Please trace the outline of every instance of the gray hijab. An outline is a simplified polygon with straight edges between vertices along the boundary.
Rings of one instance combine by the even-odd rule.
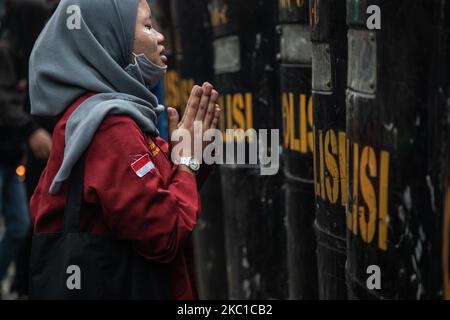
[[[42,116],[56,116],[64,112],[66,108],[78,98],[88,92],[98,93],[83,102],[70,116],[66,125],[64,159],[51,185],[49,192],[55,194],[62,184],[70,175],[72,168],[88,147],[97,129],[108,114],[123,114],[131,117],[143,131],[154,136],[160,135],[155,125],[158,115],[165,109],[158,102],[156,97],[146,87],[140,76],[135,72],[136,66],[129,63],[133,45],[136,19],[139,0],[62,0],[36,42],[30,60],[30,94],[32,114]],[[155,73],[155,77],[161,78],[164,73]],[[131,66],[132,72],[124,71]]]

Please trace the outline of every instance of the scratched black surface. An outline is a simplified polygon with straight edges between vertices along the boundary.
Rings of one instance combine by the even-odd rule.
[[[382,29],[376,31],[377,59],[377,89],[374,96],[367,96],[350,88],[347,109],[347,125],[351,159],[354,152],[353,143],[357,143],[361,146],[371,146],[375,151],[378,163],[381,149],[390,153],[389,171],[388,208],[389,219],[387,243],[387,251],[380,250],[377,245],[378,230],[376,228],[374,242],[365,243],[360,236],[348,231],[347,243],[348,247],[347,275],[350,299],[429,299],[442,298],[442,229],[445,180],[443,172],[448,171],[448,159],[444,156],[448,143],[448,112],[445,116],[448,93],[448,1],[380,1],[382,15]],[[366,268],[370,265],[378,265],[381,269],[381,290],[371,291],[366,288]],[[353,173],[351,168],[348,175],[349,207],[353,205]],[[355,14],[348,19],[352,29],[366,30]],[[357,10],[357,1],[347,1],[353,12],[365,12],[366,1],[361,2],[361,7]],[[377,191],[379,181],[375,178],[371,180]],[[364,59],[362,55],[356,59]]]
[[[285,212],[287,220],[287,245],[289,292],[289,299],[316,299],[318,295],[316,241],[313,227],[314,213],[313,172],[313,154],[308,145],[306,153],[291,149],[282,142],[283,147],[283,169],[285,173]],[[280,88],[281,93],[278,105],[281,110],[283,106],[281,95],[293,94],[293,114],[288,117],[286,109],[282,124],[282,141],[285,134],[291,134],[287,129],[287,122],[293,117],[294,126],[289,130],[294,130],[293,138],[298,139],[307,139],[307,137],[300,137],[300,95],[305,95],[306,119],[308,102],[311,97],[311,61],[306,61],[295,63],[285,60],[282,56],[279,66]],[[290,7],[280,1],[279,12],[279,23],[280,27],[279,42],[283,37],[283,26],[300,25],[309,28],[309,7],[307,1],[303,1],[301,7],[296,6],[296,2],[292,2]],[[308,132],[312,132],[312,125],[305,119]]]
[[[220,176],[217,169],[210,176],[201,190],[201,206],[202,210],[193,235],[193,239],[196,273],[196,280],[199,297],[203,299],[224,299],[228,298],[224,231]],[[176,67],[180,78],[186,80],[191,79],[196,85],[202,85],[204,81],[212,82],[213,74],[212,32],[207,1],[187,0],[172,0],[170,4],[176,52]],[[179,89],[181,90],[190,90],[192,87]]]
[[[248,168],[243,166],[231,167],[220,167],[221,172],[222,192],[224,204],[225,238],[226,243],[229,292],[229,299],[282,299],[287,297],[286,262],[286,234],[283,222],[282,169],[276,176],[260,176],[258,167]],[[274,65],[275,57],[274,49],[275,39],[275,17],[276,1],[223,1],[213,0],[210,12],[214,12],[215,7],[220,8],[227,6],[227,23],[219,25],[213,28],[214,39],[218,39],[231,35],[239,35],[241,66],[240,71],[216,74],[214,80],[222,95],[250,92],[253,97],[253,125],[255,129],[280,127],[280,112],[276,107],[276,73]],[[225,103],[225,109],[229,107]]]
[[[317,16],[312,19],[312,36],[313,46],[329,45],[327,52],[330,58],[330,64],[328,88],[313,88],[314,121],[315,131],[315,150],[316,184],[320,181],[320,171],[319,132],[322,131],[323,150],[331,147],[325,144],[325,135],[327,131],[332,130],[338,139],[339,132],[345,132],[346,128],[345,113],[345,87],[347,72],[347,42],[345,17],[346,4],[342,1],[325,0],[316,2],[315,9]],[[319,294],[321,299],[347,299],[344,268],[346,259],[345,242],[345,205],[342,205],[341,199],[343,191],[339,180],[337,189],[339,189],[337,203],[331,203],[328,199],[325,191],[324,197],[316,193],[316,217],[315,224],[318,246]],[[328,179],[332,182],[333,178],[324,164],[324,181]],[[339,173],[342,165],[336,154],[335,159]],[[317,55],[316,60],[324,57]],[[319,65],[324,63],[319,59]]]

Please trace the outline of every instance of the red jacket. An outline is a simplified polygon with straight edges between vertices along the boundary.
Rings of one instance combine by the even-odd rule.
[[[190,173],[177,170],[177,166],[171,162],[168,143],[159,137],[151,139],[148,135],[144,134],[130,117],[118,115],[110,115],[103,121],[86,152],[84,182],[84,210],[81,217],[81,231],[96,234],[110,234],[120,239],[131,241],[138,252],[149,260],[165,264],[171,271],[171,288],[174,299],[196,299],[191,267],[187,261],[192,261],[188,239],[195,226],[200,210],[200,198],[195,177]],[[53,147],[48,162],[30,202],[31,213],[34,224],[34,232],[57,232],[62,230],[64,210],[68,186],[67,180],[56,195],[51,195],[48,191],[54,177],[62,162],[64,151],[66,122],[73,111],[91,95],[85,95],[71,105],[56,125],[53,135]],[[140,178],[132,166],[137,160],[148,154],[155,167]]]

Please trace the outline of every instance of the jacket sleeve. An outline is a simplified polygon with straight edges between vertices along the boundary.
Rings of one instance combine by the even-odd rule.
[[[131,119],[121,116],[108,116],[97,132],[88,151],[86,159],[85,183],[91,192],[95,193],[100,202],[105,220],[113,235],[121,239],[131,241],[139,253],[150,260],[162,263],[167,263],[173,260],[184,241],[193,230],[196,223],[200,208],[199,194],[195,177],[189,173],[178,170],[170,163],[162,168],[156,167],[140,178],[130,165],[139,157],[148,154],[152,162],[156,165],[141,131]],[[171,179],[166,179],[168,173]]]
[[[23,110],[20,99],[19,95],[10,94],[8,95],[2,95],[0,98],[0,104],[4,107],[0,115],[0,126],[4,127],[8,127],[16,132],[20,135],[20,138],[26,141],[39,127],[32,117]]]

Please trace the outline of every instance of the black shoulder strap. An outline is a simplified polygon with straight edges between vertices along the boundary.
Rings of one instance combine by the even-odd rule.
[[[84,171],[84,156],[82,156],[73,167],[69,182],[69,186],[67,199],[66,206],[64,214],[64,233],[80,233],[80,223],[81,207],[83,199]]]

